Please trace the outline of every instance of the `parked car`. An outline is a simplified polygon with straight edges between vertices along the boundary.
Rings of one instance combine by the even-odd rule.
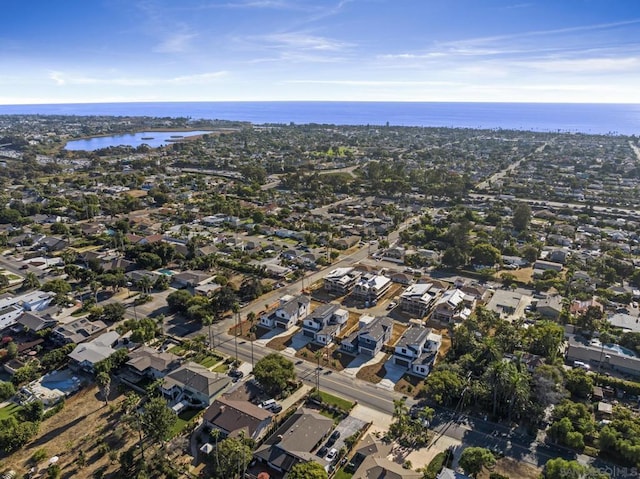
[[[276,399],[269,399],[260,403],[259,406],[261,408],[269,410],[273,405],[277,404],[275,400]]]
[[[334,461],[337,455],[338,451],[336,448],[332,448],[326,456],[325,459],[330,462]]]
[[[328,451],[328,450],[327,446],[323,446],[317,451],[316,455],[320,457],[325,457]]]
[[[330,436],[326,444],[328,446],[333,446],[338,438],[340,437],[340,432],[337,430],[335,430]]]

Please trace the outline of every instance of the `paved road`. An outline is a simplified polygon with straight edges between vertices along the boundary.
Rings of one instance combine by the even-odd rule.
[[[513,163],[504,169],[496,173],[487,179],[477,184],[475,187],[476,190],[481,189],[485,189],[492,185],[498,180],[504,178],[504,176],[515,171],[520,165],[524,160],[533,155],[541,152],[547,145],[547,143],[545,143],[539,147],[532,153],[524,157]]]
[[[549,459],[560,457],[571,460],[576,458],[581,462],[603,470],[613,471],[622,470],[604,461],[583,456],[577,456],[573,451],[556,445],[539,442],[533,437],[503,425],[478,418],[456,415],[451,409],[435,407],[436,413],[430,426],[437,434],[461,441],[467,446],[479,446],[489,448],[501,454],[541,468]],[[388,415],[393,414],[393,400],[402,399],[402,394],[382,388],[374,384],[347,376],[340,372],[323,369],[319,373],[320,389]],[[315,386],[317,365],[313,362],[291,357],[294,361],[297,375],[306,385]],[[233,357],[235,356],[235,338],[223,333],[219,338],[220,342],[216,344],[216,349]],[[237,352],[240,360],[251,363],[251,343],[238,337]],[[256,361],[274,351],[263,347],[253,347],[253,360]],[[416,403],[413,399],[407,399],[408,406]],[[615,473],[612,478],[616,479]]]
[[[350,377],[338,372],[323,368],[319,373],[320,389],[335,395],[347,398],[372,409],[388,414],[393,413],[393,400],[402,398],[401,394],[380,388],[371,383]],[[295,363],[295,367],[298,377],[307,384],[315,387],[316,379],[316,369],[317,365],[313,362],[290,357]],[[235,337],[222,333],[216,337],[215,349],[235,358]],[[240,360],[251,363],[251,343],[242,338],[238,338],[238,356]],[[274,350],[267,348],[254,346],[253,351],[254,363]]]

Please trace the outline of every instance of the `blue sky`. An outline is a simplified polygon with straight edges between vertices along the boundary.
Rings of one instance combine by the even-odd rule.
[[[275,100],[605,102],[640,103],[640,0],[185,0],[3,0],[0,21],[0,104],[136,101],[184,101]]]

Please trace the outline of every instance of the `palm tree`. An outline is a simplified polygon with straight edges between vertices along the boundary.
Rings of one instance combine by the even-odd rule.
[[[40,283],[35,273],[33,272],[28,272],[25,276],[22,286],[25,289],[36,289],[40,287]]]
[[[144,294],[148,294],[151,289],[153,285],[152,281],[147,275],[143,276],[137,281],[137,285],[141,290]]]
[[[214,440],[215,456],[216,469],[216,473],[218,472],[219,468],[218,444],[218,440],[221,434],[220,430],[216,428],[214,428],[210,433]]]
[[[251,357],[252,371],[254,366],[254,342],[256,338],[255,335],[256,335],[257,327],[255,324],[256,316],[255,312],[252,311],[248,313],[247,318],[250,324],[249,337],[251,345]]]
[[[232,310],[235,316],[236,327],[234,336],[235,350],[235,367],[239,366],[238,355],[238,343],[239,321],[239,312],[240,308],[237,302],[234,302],[232,306]]]
[[[209,349],[212,349],[214,346],[214,340],[212,335],[212,331],[211,327],[213,323],[213,317],[210,315],[205,315],[203,319],[202,318],[202,323],[204,326],[208,326],[209,342]]]
[[[100,388],[103,395],[105,401],[105,405],[109,404],[108,403],[108,397],[110,393],[110,388],[111,378],[108,372],[102,371],[96,375],[96,382]]]
[[[95,304],[96,303],[98,303],[98,293],[100,289],[101,285],[99,281],[93,280],[95,281],[91,281],[90,285],[89,285],[91,290],[94,295]]]

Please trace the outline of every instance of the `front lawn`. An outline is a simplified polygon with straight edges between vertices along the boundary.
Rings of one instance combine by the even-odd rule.
[[[222,358],[218,356],[204,353],[198,354],[193,357],[193,361],[207,368],[211,368],[222,360]]]
[[[323,403],[337,407],[347,412],[351,411],[355,405],[353,402],[347,400],[330,394],[322,391],[320,391],[320,395]]]
[[[341,468],[336,473],[334,477],[334,479],[351,479],[353,475],[352,473],[349,473],[343,470],[345,469]]]
[[[172,438],[180,434],[185,429],[188,424],[201,410],[195,409],[187,409],[179,414],[176,421],[174,425],[171,429],[169,435]]]

